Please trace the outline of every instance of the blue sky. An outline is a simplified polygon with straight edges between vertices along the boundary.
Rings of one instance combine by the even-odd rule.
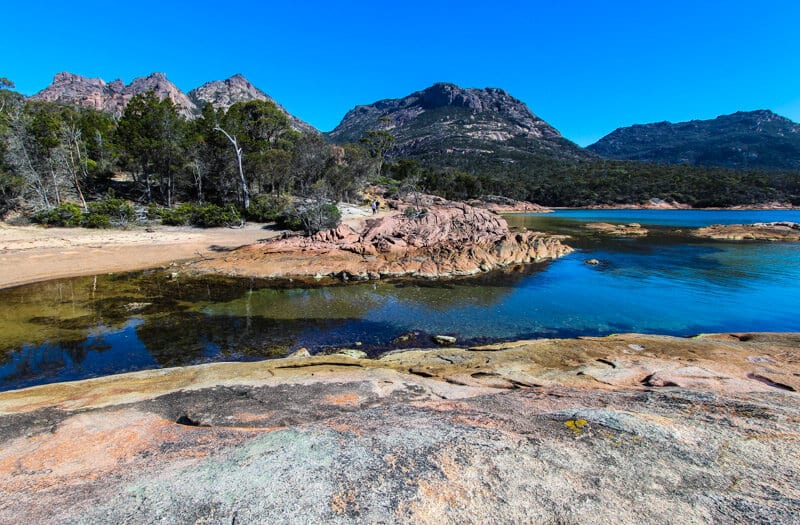
[[[47,86],[58,71],[125,81],[160,70],[185,92],[207,81],[242,73],[291,112],[324,131],[332,129],[352,106],[401,97],[443,80],[467,87],[500,87],[521,100],[570,139],[585,146],[618,127],[638,123],[712,118],[739,110],[769,109],[800,122],[800,1],[663,1],[437,1],[305,1],[272,3],[246,0],[223,2],[107,2],[76,0],[67,2],[12,2],[4,7],[4,28],[0,33],[0,74],[16,82],[17,90],[29,96]]]

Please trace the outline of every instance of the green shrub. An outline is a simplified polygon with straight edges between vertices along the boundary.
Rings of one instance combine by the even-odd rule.
[[[87,228],[108,228],[111,224],[111,220],[109,216],[105,214],[97,213],[91,213],[84,216],[81,225]]]
[[[309,234],[313,234],[320,231],[332,228],[336,228],[340,223],[341,219],[341,214],[335,204],[331,203],[315,201],[316,202],[308,202],[296,203],[285,210],[278,218],[278,223],[281,227],[293,230],[304,230]]]
[[[261,194],[252,199],[250,205],[246,211],[247,218],[255,222],[269,222],[276,221],[281,214],[292,202],[291,196],[284,194]]]
[[[192,204],[179,204],[171,209],[167,208],[159,208],[157,212],[158,218],[159,216],[163,225],[181,226],[190,224],[192,213]]]
[[[225,208],[212,204],[206,204],[202,205],[195,205],[195,209],[192,218],[192,224],[202,227],[215,227],[236,225],[241,223],[241,217],[237,210],[232,206]]]
[[[162,211],[165,209],[155,203],[150,203],[147,208],[147,219],[152,221],[153,220],[158,220],[162,218]]]
[[[113,195],[109,195],[101,200],[89,203],[88,206],[90,216],[94,215],[105,216],[105,220],[100,218],[94,219],[87,219],[85,226],[90,227],[104,227],[111,224],[123,226],[136,221],[136,213],[132,205],[127,201],[113,197]]]
[[[33,216],[33,221],[42,224],[54,226],[71,227],[75,227],[80,226],[83,218],[83,211],[77,204],[71,203],[65,203],[50,209],[40,211]]]
[[[192,225],[202,227],[215,227],[236,225],[241,223],[241,217],[237,210],[231,206],[226,208],[212,204],[203,204],[185,203],[176,206],[172,209],[162,208],[157,212],[161,219],[162,224],[178,226],[187,225]]]

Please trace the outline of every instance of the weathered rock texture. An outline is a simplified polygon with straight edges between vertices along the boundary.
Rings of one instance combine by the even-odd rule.
[[[620,237],[637,237],[646,236],[649,232],[648,230],[637,223],[621,224],[599,223],[587,223],[584,227],[595,232],[611,236]]]
[[[795,523],[800,506],[800,451],[799,442],[800,334],[738,334],[691,339],[628,335],[590,339],[522,341],[467,350],[454,348],[394,353],[376,361],[335,356],[287,359],[254,363],[224,363],[137,373],[0,393],[0,523],[530,523]]]
[[[240,248],[220,259],[199,262],[192,266],[199,271],[263,277],[333,276],[360,280],[406,276],[430,278],[470,275],[515,264],[523,264],[557,258],[570,252],[571,248],[561,243],[562,237],[533,232],[511,232],[504,218],[488,211],[430,196],[422,196],[419,204],[425,207],[426,213],[422,217],[410,218],[404,212],[406,204],[392,203],[402,210],[385,217],[367,220],[359,232],[346,225],[308,237],[294,236]]]
[[[131,98],[135,95],[153,91],[160,100],[171,99],[178,107],[181,114],[186,117],[192,117],[198,112],[195,104],[162,73],[153,73],[149,76],[136,78],[127,87],[120,79],[107,84],[102,78],[88,78],[66,72],[56,74],[51,85],[31,97],[31,99],[70,104],[74,104],[111,113],[117,116],[122,115],[125,107]]]
[[[800,224],[791,222],[771,222],[769,223],[741,224],[727,225],[714,225],[694,230],[691,234],[698,237],[722,240],[747,240],[770,241],[790,241],[795,242],[800,241]]]
[[[247,102],[253,100],[265,100],[275,103],[278,109],[287,115],[293,128],[302,132],[319,133],[314,127],[292,115],[265,93],[254,86],[242,75],[238,74],[226,80],[209,82],[185,94],[167,78],[164,73],[153,73],[145,77],[135,78],[127,87],[120,79],[107,84],[102,78],[88,78],[66,72],[56,74],[51,85],[31,97],[32,100],[40,100],[78,105],[111,113],[118,116],[122,114],[129,100],[135,95],[153,91],[160,100],[171,99],[178,107],[181,114],[187,118],[193,118],[199,114],[204,104],[208,102],[218,108],[226,109],[236,102]]]

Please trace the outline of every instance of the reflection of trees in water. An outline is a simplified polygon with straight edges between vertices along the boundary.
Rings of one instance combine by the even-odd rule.
[[[51,381],[71,379],[75,376],[82,376],[81,372],[75,372],[86,359],[90,352],[101,352],[111,349],[111,346],[101,339],[90,338],[82,341],[63,341],[56,344],[46,344],[26,347],[16,354],[7,354],[4,359],[0,371],[0,385],[3,389],[18,388]]]
[[[370,312],[392,302],[410,304],[437,311],[465,305],[491,306],[510,293],[521,280],[547,267],[545,263],[516,267],[475,277],[438,281],[401,281],[319,286],[297,285],[293,283],[213,276],[172,278],[163,270],[52,281],[0,291],[0,319],[5,324],[0,339],[0,364],[7,363],[4,377],[18,377],[23,382],[38,377],[65,379],[63,370],[92,369],[91,352],[102,353],[126,343],[106,339],[104,335],[122,330],[133,319],[138,319],[135,331],[139,340],[160,366],[178,366],[210,360],[262,358],[282,355],[302,338],[348,340],[352,337],[379,345],[396,335],[393,326],[382,324],[374,326],[366,319]],[[119,363],[119,370],[126,370],[135,363]]]
[[[300,319],[294,320],[277,320],[254,316],[250,318],[239,316],[216,316],[193,312],[178,312],[165,315],[150,317],[136,329],[137,336],[160,366],[181,366],[211,360],[276,357],[284,355],[302,333],[310,328],[333,329],[349,321],[345,319],[335,321],[323,319],[319,320]]]
[[[499,303],[506,297],[512,293],[519,283],[532,275],[546,270],[551,262],[542,262],[528,265],[520,265],[479,275],[474,277],[439,281],[398,281],[391,287],[383,287],[383,293],[387,296],[391,296],[403,301],[411,302],[436,311],[443,311],[458,307],[467,306],[491,307]]]
[[[231,300],[244,294],[252,285],[249,279],[206,278],[198,279],[173,279],[164,271],[143,272],[64,279],[0,290],[0,321],[4,327],[0,334],[0,359],[7,360],[10,352],[17,351],[26,345],[36,346],[48,343],[79,344],[87,340],[93,330],[102,327],[106,330],[120,330],[131,318],[187,309],[195,301]]]

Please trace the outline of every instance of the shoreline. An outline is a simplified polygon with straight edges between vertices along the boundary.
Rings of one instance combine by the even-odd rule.
[[[532,515],[556,523],[571,515],[613,516],[618,523],[663,523],[677,516],[690,522],[729,521],[783,523],[796,511],[796,489],[785,480],[800,477],[797,423],[800,419],[800,333],[709,333],[693,337],[633,334],[557,339],[515,340],[468,347],[402,348],[369,358],[345,349],[322,355],[296,355],[248,362],[220,362],[137,371],[0,391],[0,490],[9,502],[0,508],[0,522],[70,523],[77,522],[260,522],[265,518],[286,522],[468,522],[476,516],[506,516],[521,522]],[[101,267],[133,272],[143,259],[152,267],[204,258],[225,258],[233,248],[281,233],[258,226],[237,230],[158,229],[129,231],[10,229],[0,225],[0,264],[12,271],[0,276],[0,287],[12,272],[21,279],[54,278],[57,271],[89,276]]]
[[[37,225],[13,226],[0,221],[0,289],[4,289],[51,280],[109,273],[121,273],[158,268],[204,260],[221,259],[231,250],[278,237],[285,232],[270,223],[247,223],[241,228],[207,228],[160,226],[138,226],[128,229],[95,229],[48,227]],[[367,215],[354,208],[343,215],[343,224],[356,226],[362,223]]]
[[[270,224],[247,223],[243,228],[203,228],[158,226],[115,229],[56,228],[35,225],[14,226],[0,222],[0,284],[0,289],[4,289],[57,279],[108,273],[128,272],[208,260],[221,260],[231,250],[278,237],[284,233]],[[383,210],[373,217],[366,209],[352,207],[343,219],[343,224],[359,228],[367,219],[389,215],[391,211]],[[794,211],[800,208],[775,208],[752,207],[748,208],[692,208],[691,211]],[[577,208],[559,207],[552,210],[597,210],[602,208]],[[612,209],[629,210],[645,210],[650,208],[622,206]],[[530,214],[530,212],[509,212],[502,215]]]

